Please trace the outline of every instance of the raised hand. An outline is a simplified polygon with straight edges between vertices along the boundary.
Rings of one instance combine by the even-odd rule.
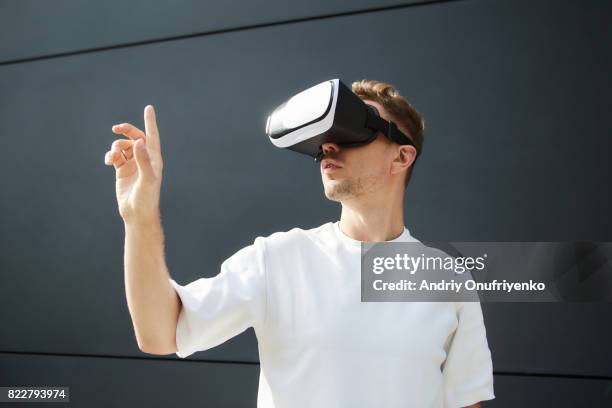
[[[120,214],[125,223],[145,223],[157,221],[160,215],[159,203],[163,164],[161,155],[159,134],[156,122],[155,112],[152,105],[147,105],[144,110],[145,133],[128,122],[112,126],[112,131],[117,134],[122,134],[130,139],[118,139],[113,142],[110,150],[105,155],[105,164],[114,166],[116,177],[116,194]]]

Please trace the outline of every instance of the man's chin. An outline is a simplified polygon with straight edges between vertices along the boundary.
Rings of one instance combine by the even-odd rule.
[[[344,199],[348,192],[346,187],[347,187],[345,183],[343,183],[332,181],[324,182],[324,191],[325,195],[329,200],[339,202]]]
[[[332,194],[328,194],[326,190],[325,194],[326,198],[330,200],[331,201],[339,202],[341,201],[340,197],[336,196]]]

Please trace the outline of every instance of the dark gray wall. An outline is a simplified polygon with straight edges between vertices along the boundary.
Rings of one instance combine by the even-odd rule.
[[[256,237],[296,226],[309,228],[339,217],[339,206],[324,199],[319,171],[310,159],[274,149],[263,134],[265,116],[292,92],[335,76],[348,82],[365,77],[393,82],[426,117],[426,145],[407,194],[406,224],[421,239],[459,241],[612,240],[610,136],[611,4],[603,1],[504,1],[472,0],[416,4],[358,0],[317,4],[269,2],[238,7],[236,2],[210,4],[184,1],[168,5],[28,1],[0,3],[0,185],[4,199],[0,203],[0,300],[0,385],[56,383],[72,386],[74,401],[90,397],[103,377],[130,403],[151,401],[147,391],[155,383],[156,401],[181,400],[182,407],[212,402],[217,406],[255,406],[258,367],[256,340],[251,330],[212,350],[195,354],[187,361],[146,355],[138,351],[125,299],[123,275],[123,226],[116,208],[113,170],[102,161],[114,138],[110,126],[125,120],[143,127],[143,107],[150,102],[156,107],[164,161],[162,207],[167,261],[173,277],[183,284],[202,276],[215,276],[222,261]],[[611,304],[484,304],[484,310],[496,375],[496,399],[486,407],[534,406],[600,406],[612,400]],[[115,406],[117,396],[100,395],[86,406]],[[229,382],[240,390],[231,396],[217,385]],[[202,390],[201,394],[183,395],[184,388]]]
[[[0,38],[19,39],[5,42],[0,50],[0,60],[16,62],[43,57],[55,57],[59,54],[65,54],[152,41],[167,41],[190,36],[215,33],[273,24],[282,24],[313,18],[327,17],[399,7],[412,3],[421,3],[417,0],[394,1],[390,0],[327,0],[323,2],[268,0],[226,0],[214,3],[198,0],[175,0],[171,2],[153,2],[145,0],[132,0],[128,2],[84,0],[60,0],[48,1],[24,0],[16,2],[0,1]]]

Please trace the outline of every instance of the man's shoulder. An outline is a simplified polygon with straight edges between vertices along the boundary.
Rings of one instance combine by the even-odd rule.
[[[321,239],[325,239],[329,235],[330,231],[331,222],[329,222],[313,227],[295,227],[288,229],[271,233],[267,235],[261,235],[256,238],[265,241],[266,246],[279,247],[283,247],[298,244],[302,244],[306,241],[312,241]]]
[[[256,236],[252,243],[241,248],[234,253],[226,262],[231,261],[241,262],[254,256],[265,256],[264,253],[272,256],[283,255],[283,258],[291,258],[291,255],[297,255],[299,252],[308,247],[308,242],[326,242],[330,236],[330,231],[333,232],[330,228],[331,223],[326,223],[318,226],[309,228],[295,227],[289,229]]]

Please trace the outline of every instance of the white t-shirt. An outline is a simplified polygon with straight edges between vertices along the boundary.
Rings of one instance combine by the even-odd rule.
[[[211,278],[201,278],[183,286],[170,279],[183,303],[178,322],[176,336],[179,357],[184,358],[195,352],[212,348],[253,326],[257,337],[260,361],[260,372],[257,408],[346,407],[433,408],[462,407],[494,398],[492,362],[479,302],[361,302],[360,242],[349,237],[340,230],[337,222],[329,222],[318,227],[306,230],[298,228],[257,237],[252,244],[241,249],[223,262],[219,274]],[[392,241],[416,241],[406,227],[402,235]]]

